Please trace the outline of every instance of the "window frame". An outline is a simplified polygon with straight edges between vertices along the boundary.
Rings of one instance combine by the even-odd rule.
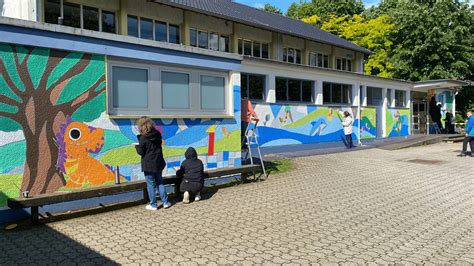
[[[283,61],[288,63],[297,64],[302,64],[302,50],[297,48],[289,47],[284,47],[283,50]],[[289,51],[292,50],[293,52],[293,59],[291,63],[289,60]],[[297,62],[298,55],[299,53],[299,62]]]
[[[288,103],[307,104],[311,104],[314,102],[315,96],[315,82],[312,80],[294,78],[275,76],[275,101],[278,103]],[[300,100],[298,101],[290,101],[289,98],[289,81],[291,80],[295,80],[299,81],[299,88]],[[277,79],[284,79],[286,84],[286,99],[284,100],[277,99],[276,89],[277,83]],[[311,101],[303,101],[303,84],[304,80],[311,83]]]
[[[407,92],[404,90],[399,90],[395,89],[394,92],[394,97],[395,103],[394,107],[397,108],[407,108]],[[400,105],[397,95],[397,93],[402,93],[403,99],[402,105],[401,103]]]
[[[323,104],[328,105],[337,105],[348,106],[352,106],[353,102],[353,86],[352,84],[348,84],[336,82],[328,81],[323,81],[323,92],[322,90],[323,96]],[[341,101],[336,103],[333,99],[333,85],[340,85],[340,91]],[[324,88],[325,84],[329,84],[330,85],[329,90],[329,101],[324,101],[325,97]],[[344,93],[346,88],[349,93],[348,102],[344,102],[344,97],[345,93]]]
[[[311,66],[321,68],[329,68],[329,63],[328,58],[329,60],[329,55],[327,54],[316,52],[310,52],[309,55],[308,65]],[[313,56],[315,64],[313,65],[311,64],[311,60]],[[328,60],[325,60],[326,59]]]
[[[138,32],[138,36],[136,36],[128,34],[127,36],[134,37],[141,39],[142,39],[141,34],[141,21],[142,19],[147,20],[151,20],[152,22],[152,34],[153,38],[151,39],[143,39],[145,40],[152,40],[157,42],[161,42],[175,44],[180,44],[182,39],[181,34],[181,26],[176,24],[170,23],[169,22],[136,15],[132,14],[127,14],[127,18],[132,17],[137,18],[138,28],[137,27]],[[156,24],[159,23],[166,25],[166,41],[157,40],[156,31]],[[178,39],[179,43],[170,42],[170,25],[177,27]]]
[[[64,16],[64,4],[69,4],[78,5],[80,9],[80,27],[77,28],[87,30],[89,30],[84,28],[84,12],[83,14],[84,7],[98,9],[98,20],[99,26],[98,24],[99,30],[95,32],[101,32],[105,33],[116,34],[118,33],[118,21],[117,12],[112,11],[98,7],[93,5],[85,4],[80,3],[80,4],[75,3],[65,2],[61,0],[59,4],[60,6],[60,15]],[[103,24],[102,13],[105,12],[114,14],[114,20],[115,29],[114,33],[108,32],[104,32],[103,29]],[[43,4],[42,9],[43,14],[42,22],[59,25],[59,16],[57,23],[51,22],[46,22],[46,12],[45,8],[46,4]],[[62,24],[62,26],[66,26],[67,25]],[[67,26],[68,27],[73,27],[71,26]],[[78,27],[74,27],[72,28],[76,28]],[[90,31],[94,31],[96,30],[92,30]]]
[[[126,61],[116,58],[109,58],[107,65],[107,98],[106,102],[107,106],[106,111],[109,116],[117,118],[137,118],[145,115],[150,117],[159,118],[230,118],[234,117],[233,102],[233,87],[230,83],[231,79],[229,72],[225,72],[206,70],[202,70],[198,68],[186,68],[150,63],[134,61]],[[147,69],[148,73],[148,109],[138,108],[127,108],[113,107],[113,72],[112,70],[114,66],[129,68]],[[163,108],[162,103],[163,99],[162,94],[162,72],[169,72],[189,74],[189,109],[175,109]],[[224,78],[224,94],[225,110],[201,109],[201,86],[200,82],[201,76],[208,76]]]
[[[204,30],[197,28],[191,27],[189,30],[190,36],[191,38],[191,31],[194,31],[196,35],[195,44],[194,46],[192,43],[190,39],[190,46],[202,49],[207,49],[207,50],[224,52],[228,53],[232,52],[231,49],[231,39],[229,35],[219,34],[221,33],[205,30]],[[201,47],[199,45],[199,34],[200,32],[205,33],[207,33],[207,48]],[[210,45],[210,41],[211,35],[217,35],[217,49],[211,49]],[[221,49],[222,42],[222,38],[227,40],[227,44],[228,45],[224,46],[224,50]],[[225,49],[227,46],[228,50]]]
[[[352,66],[353,61],[351,58],[343,57],[336,57],[336,61],[335,68],[336,70],[352,72],[353,67]],[[338,62],[340,62],[340,68],[338,68]]]
[[[247,99],[257,102],[264,102],[266,98],[266,93],[267,79],[267,75],[261,74],[245,73],[241,73],[241,80],[242,82],[242,77],[245,76],[247,77],[247,81],[245,85],[245,92],[246,90]],[[250,96],[250,76],[255,76],[263,78],[263,85],[262,92],[262,96],[260,99],[252,98]],[[242,83],[241,86],[241,91],[243,90],[244,86]],[[241,99],[246,99],[243,97],[242,96],[242,92],[241,94]]]
[[[244,38],[238,38],[238,48],[237,53],[241,55],[255,57],[255,58],[268,59],[270,58],[270,44],[265,42],[257,41],[252,40]],[[245,42],[250,42],[251,44],[251,51],[250,55],[246,55],[245,52]],[[255,44],[258,44],[260,55],[258,56],[254,55],[254,48]],[[263,49],[264,46],[268,47],[267,48],[267,57],[263,57],[264,52]]]

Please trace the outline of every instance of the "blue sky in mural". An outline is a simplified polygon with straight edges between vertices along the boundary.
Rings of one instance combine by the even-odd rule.
[[[264,4],[269,3],[278,7],[284,11],[285,12],[290,5],[294,2],[296,2],[299,0],[234,0],[237,2],[241,3],[258,8],[263,8]],[[377,0],[363,0],[364,4],[366,7],[370,7],[379,3],[381,1]]]

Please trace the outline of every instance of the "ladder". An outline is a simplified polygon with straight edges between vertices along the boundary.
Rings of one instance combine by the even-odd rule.
[[[250,161],[252,165],[254,164],[251,147],[252,145],[256,145],[260,162],[264,176],[267,177],[266,171],[260,148],[258,141],[257,124],[258,126],[259,119],[256,119],[252,117],[250,117],[247,127],[244,134],[244,139],[242,143],[242,147],[246,146],[247,153],[244,159],[245,162],[249,156],[250,157]]]
[[[435,130],[435,134],[442,134],[441,130],[436,122],[432,123],[434,130]]]

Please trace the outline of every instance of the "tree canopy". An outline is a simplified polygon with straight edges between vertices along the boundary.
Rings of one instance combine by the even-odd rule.
[[[284,15],[283,14],[282,10],[275,6],[268,3],[264,5],[263,9],[264,11],[280,15]]]

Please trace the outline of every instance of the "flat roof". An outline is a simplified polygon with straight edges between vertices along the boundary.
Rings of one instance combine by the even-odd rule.
[[[371,54],[371,51],[330,33],[302,21],[283,16],[245,5],[228,0],[152,0],[153,2],[163,4],[212,16],[256,27],[299,37],[310,40],[356,51],[366,54]]]

